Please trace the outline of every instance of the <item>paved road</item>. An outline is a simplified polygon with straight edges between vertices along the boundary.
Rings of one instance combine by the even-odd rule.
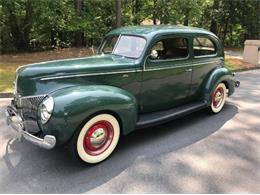
[[[0,193],[132,193],[249,193],[260,193],[260,86],[260,71],[256,70],[237,74],[241,82],[241,87],[229,101],[220,115],[209,116],[203,110],[187,117],[156,127],[138,131],[124,138],[117,149],[109,159],[95,166],[78,164],[68,158],[66,150],[62,149],[57,149],[50,151],[40,149],[28,143],[21,143],[13,139],[14,133],[5,126],[3,108],[8,104],[8,100],[0,99]]]

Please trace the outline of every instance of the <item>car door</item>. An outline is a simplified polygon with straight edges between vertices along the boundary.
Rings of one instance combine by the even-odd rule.
[[[221,48],[218,41],[213,37],[206,35],[202,35],[198,34],[193,37],[192,44],[192,53],[191,53],[193,57],[192,62],[193,60],[193,69],[192,82],[190,94],[198,98],[201,96],[203,83],[206,81],[210,74],[212,70],[219,66],[219,65],[224,63],[223,52],[220,48]]]
[[[188,101],[189,93],[191,82],[192,68],[192,64],[190,60],[190,53],[191,47],[189,47],[190,42],[187,34],[186,36],[180,35],[169,35],[165,36],[158,38],[153,41],[148,49],[148,55],[152,51],[159,54],[157,58],[146,57],[148,58],[145,62],[142,78],[141,97],[142,98],[141,109],[142,112],[152,112],[169,109],[179,105],[183,104]]]

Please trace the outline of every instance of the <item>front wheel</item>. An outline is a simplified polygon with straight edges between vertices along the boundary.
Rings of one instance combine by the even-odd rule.
[[[75,136],[74,142],[72,146],[76,154],[81,160],[87,163],[98,163],[104,160],[112,153],[116,146],[119,140],[120,134],[120,126],[116,118],[109,114],[101,114],[92,118],[88,121],[85,124]]]
[[[215,89],[212,95],[210,109],[211,112],[217,114],[215,113],[219,113],[222,109],[225,103],[227,95],[227,89],[224,83],[219,83]]]

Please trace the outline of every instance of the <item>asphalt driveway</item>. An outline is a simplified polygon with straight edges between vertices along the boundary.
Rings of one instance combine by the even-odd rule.
[[[66,150],[60,148],[49,151],[44,150],[25,142],[21,143],[14,139],[15,133],[5,125],[4,108],[8,103],[9,99],[0,99],[0,193],[249,193],[260,193],[260,70],[238,73],[238,78],[241,82],[241,86],[229,100],[221,113],[217,115],[208,115],[204,110],[166,124],[134,132],[123,139],[111,157],[98,165],[85,165],[75,162],[69,158]]]

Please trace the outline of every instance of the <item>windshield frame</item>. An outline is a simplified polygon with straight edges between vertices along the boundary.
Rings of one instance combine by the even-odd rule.
[[[99,52],[97,53],[102,54],[103,54],[105,53],[101,50],[103,50],[108,39],[113,37],[118,36],[117,40],[111,53],[109,54],[112,55],[119,56],[132,59],[137,59],[141,58],[145,51],[146,45],[147,47],[147,42],[148,42],[146,37],[140,35],[130,34],[124,34],[120,33],[122,34],[114,34],[106,36],[103,40],[99,48]],[[114,51],[116,48],[122,36],[126,36],[137,37],[141,38],[146,41],[145,42],[145,43],[142,51],[138,57],[133,57],[117,54],[114,53]]]

